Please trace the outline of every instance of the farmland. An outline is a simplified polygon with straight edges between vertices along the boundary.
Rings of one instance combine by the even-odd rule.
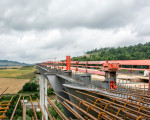
[[[28,69],[25,67],[21,67],[23,68],[9,69],[4,69],[0,70],[0,78],[18,78],[25,75],[32,73],[35,71],[35,67],[29,68]]]
[[[6,90],[5,94],[15,94],[19,92],[19,89],[20,91],[25,83],[30,81],[30,79],[22,79],[8,78],[0,78],[0,93],[1,93],[8,87],[9,87],[7,91]]]
[[[12,69],[14,68],[2,69],[0,71],[0,92],[1,94],[3,90],[4,91],[7,87],[9,87],[7,91],[4,93],[14,94],[19,92],[17,91],[20,91],[25,83],[29,82],[30,80],[35,78],[35,73],[34,75],[35,67],[36,66],[24,66],[20,68],[18,68]]]

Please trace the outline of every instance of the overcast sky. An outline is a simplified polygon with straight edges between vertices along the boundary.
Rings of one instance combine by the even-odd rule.
[[[41,62],[51,60],[56,57],[58,61],[59,60],[64,59],[66,55],[77,56],[83,55],[87,51],[97,48],[109,47],[113,47],[133,45],[140,43],[145,43],[150,41],[150,0],[0,0],[0,59],[16,60],[21,62],[32,63]]]

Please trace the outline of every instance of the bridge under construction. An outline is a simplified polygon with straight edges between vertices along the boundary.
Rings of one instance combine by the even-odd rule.
[[[71,56],[66,56],[66,61],[49,61],[37,64],[38,73],[40,89],[40,100],[37,99],[40,110],[42,114],[42,120],[55,120],[54,116],[51,115],[48,110],[48,103],[53,107],[58,114],[62,120],[104,120],[150,120],[150,82],[149,78],[150,66],[150,60],[128,60],[106,61],[71,61]],[[135,84],[140,81],[133,81],[123,82],[123,80],[118,79],[118,74],[125,70],[129,72],[128,74],[131,75],[135,74],[145,80],[147,84],[139,87]],[[65,112],[65,114],[61,112],[61,111],[52,101],[47,95],[47,85],[48,81],[50,83],[55,93]],[[30,97],[31,102],[34,115],[33,119],[38,120],[34,106],[32,102],[32,98]],[[26,120],[24,104],[24,99],[23,102],[23,120]],[[147,77],[143,77],[145,76],[138,73],[141,71],[148,73]],[[12,120],[14,115],[17,108],[17,104],[12,114]],[[103,80],[101,80],[101,76],[103,76]],[[20,96],[17,103],[20,101]],[[11,100],[7,102],[11,103]],[[5,117],[3,115],[1,118]]]

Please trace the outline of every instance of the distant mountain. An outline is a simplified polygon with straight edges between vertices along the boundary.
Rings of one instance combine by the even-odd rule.
[[[31,64],[22,63],[15,61],[1,60],[0,61],[0,65],[1,67],[10,66],[24,66],[29,65]]]

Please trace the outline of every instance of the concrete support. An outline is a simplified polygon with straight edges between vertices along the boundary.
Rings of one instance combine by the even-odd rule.
[[[106,89],[110,89],[110,83],[111,81],[115,81],[115,85],[117,85],[116,76],[116,71],[105,71],[105,81],[103,81],[103,88]]]
[[[75,75],[75,79],[80,80],[84,82],[91,83],[91,74],[90,73],[86,73],[84,74],[77,74]]]
[[[45,88],[44,86],[45,90],[44,90],[45,92],[44,95],[45,93],[44,98],[44,103],[47,109],[48,105],[47,104],[47,96],[46,98],[47,94],[47,79],[45,79],[44,83],[45,81]],[[45,108],[44,109],[44,113],[46,120],[48,120],[48,115]],[[46,96],[45,97],[45,95],[46,95]],[[43,105],[43,107],[44,107],[44,106]]]
[[[41,107],[44,112],[44,113],[46,120],[48,120],[48,116],[46,111],[44,107],[44,103],[47,107],[47,97],[44,95],[47,95],[47,79],[45,79],[41,74],[39,77],[40,82],[39,80],[40,90],[40,103]],[[43,120],[43,118],[41,119]]]

